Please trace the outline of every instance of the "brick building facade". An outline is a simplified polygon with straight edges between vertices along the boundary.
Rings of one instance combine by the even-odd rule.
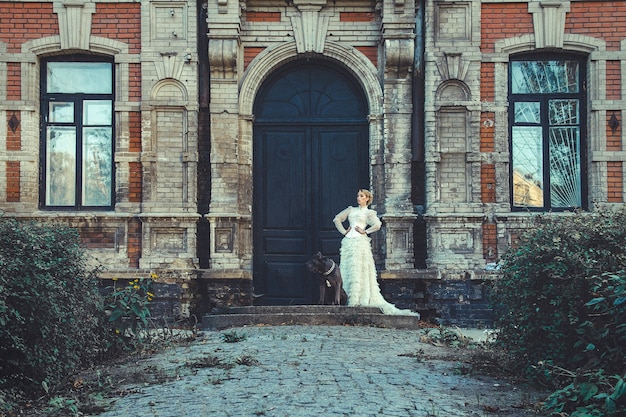
[[[103,279],[159,275],[161,314],[183,317],[234,304],[309,302],[315,299],[313,278],[304,271],[302,262],[318,250],[336,256],[339,238],[331,225],[332,215],[353,201],[357,188],[370,187],[384,225],[373,241],[382,290],[391,301],[452,323],[474,325],[491,320],[487,296],[489,281],[498,277],[492,266],[526,227],[531,212],[624,205],[624,152],[621,128],[626,51],[626,1],[603,1],[263,0],[155,1],[81,0],[37,1],[0,1],[0,139],[0,208],[5,216],[76,226],[94,263],[107,266]]]

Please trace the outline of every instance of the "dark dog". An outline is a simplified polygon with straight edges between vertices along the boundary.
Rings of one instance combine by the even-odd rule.
[[[337,305],[345,305],[347,302],[347,295],[343,288],[343,283],[339,267],[332,259],[323,256],[321,252],[319,252],[305,264],[309,271],[319,276],[319,290],[320,296],[318,304],[325,304],[327,290],[329,293],[328,301],[333,300],[330,304]]]

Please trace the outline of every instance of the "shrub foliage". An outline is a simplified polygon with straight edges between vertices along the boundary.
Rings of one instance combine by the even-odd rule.
[[[149,332],[149,324],[148,320],[151,315],[149,308],[149,302],[154,298],[153,280],[157,278],[156,274],[152,273],[149,278],[137,278],[126,283],[118,285],[118,279],[114,278],[112,287],[107,288],[108,292],[104,299],[105,312],[108,317],[108,324],[110,335],[107,347],[110,352],[132,351],[140,347],[145,342],[145,338]]]
[[[103,345],[103,309],[94,272],[87,268],[77,232],[73,229],[54,225],[44,226],[30,222],[22,222],[12,219],[0,219],[0,390],[5,391],[9,388],[18,393],[32,394],[42,390],[49,391],[79,365],[87,363],[97,355]]]
[[[553,394],[547,404],[554,412],[573,412],[580,416],[598,416],[611,415],[625,399],[626,354],[626,288],[626,209],[618,212],[572,213],[538,215],[533,218],[533,228],[523,236],[517,245],[506,253],[501,262],[503,278],[496,283],[492,295],[500,331],[498,339],[510,353],[516,356],[521,369],[534,370],[533,376],[560,389]]]

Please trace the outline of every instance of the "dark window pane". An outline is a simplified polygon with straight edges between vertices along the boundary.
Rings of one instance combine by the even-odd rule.
[[[104,62],[47,62],[47,93],[63,93],[112,94],[112,64]]]
[[[74,123],[74,102],[51,102],[49,106],[49,123]]]
[[[578,127],[559,127],[550,129],[550,152],[551,202],[552,207],[581,207],[581,196],[580,147],[580,131]]]
[[[512,131],[513,135],[512,141],[513,145],[512,153],[513,157],[513,191],[514,205],[519,206],[542,207],[544,202],[543,195],[543,145],[542,134],[543,130],[541,127],[526,126],[522,127],[514,127]]]
[[[511,63],[511,86],[513,94],[577,93],[579,89],[578,63],[574,61],[515,61]]]
[[[550,125],[574,125],[579,123],[579,111],[578,100],[550,100],[548,104]]]
[[[83,128],[83,200],[82,204],[85,206],[107,206],[111,204],[112,154],[112,132],[111,128]]]
[[[46,187],[46,205],[55,206],[71,206],[75,205],[76,183],[76,132],[74,127],[48,127],[47,132]]]
[[[515,123],[529,123],[538,124],[541,122],[540,113],[540,103],[536,102],[516,102],[514,106],[515,110]]]
[[[111,125],[112,119],[112,100],[85,100],[83,103],[83,125]]]

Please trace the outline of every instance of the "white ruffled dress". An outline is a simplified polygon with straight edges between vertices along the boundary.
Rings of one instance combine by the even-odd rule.
[[[336,227],[344,236],[341,243],[340,254],[340,265],[344,289],[347,293],[349,306],[378,307],[384,314],[397,315],[408,315],[420,317],[418,313],[410,310],[399,309],[384,299],[377,281],[377,273],[374,262],[369,234],[379,230],[382,224],[375,211],[366,207],[349,207],[335,216],[334,221]],[[350,227],[350,231],[346,233],[343,223],[348,220]],[[357,226],[365,230],[366,234],[361,234],[355,230]]]

